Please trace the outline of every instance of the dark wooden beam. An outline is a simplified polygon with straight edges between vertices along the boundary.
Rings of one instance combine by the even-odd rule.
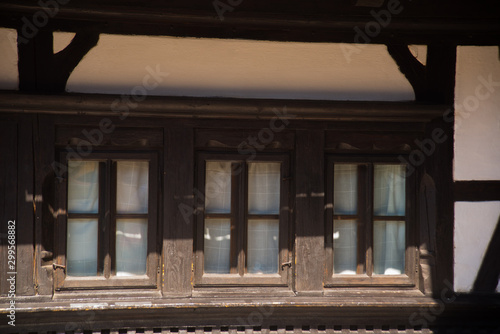
[[[125,111],[129,117],[153,117],[198,118],[215,119],[223,117],[234,119],[272,119],[286,106],[287,114],[294,115],[294,119],[309,120],[377,121],[384,122],[426,122],[443,115],[446,110],[446,105],[423,105],[410,102],[344,101],[283,100],[277,99],[246,99],[224,98],[172,97],[149,96],[143,101],[134,102],[133,107],[128,104],[132,100],[118,95],[86,94],[32,95],[0,91],[0,112],[58,114],[73,115],[118,116]]]
[[[353,1],[316,1],[312,2],[290,1],[233,1],[221,0],[227,7],[222,16],[214,7],[213,1],[135,1],[119,2],[111,0],[95,1],[83,1],[73,0],[57,7],[57,12],[50,12],[30,1],[14,0],[0,2],[0,26],[23,30],[37,20],[32,19],[40,12],[48,18],[43,25],[54,30],[74,32],[90,26],[97,26],[100,33],[134,35],[148,35],[288,41],[353,43],[360,38],[360,31],[368,36],[369,43],[385,44],[389,43],[423,44],[445,42],[464,45],[497,45],[500,38],[500,12],[495,0],[487,0],[480,6],[472,6],[466,0],[437,2],[433,1],[396,1],[402,10],[394,11],[387,16],[390,1],[377,8],[356,5]]]
[[[454,181],[454,195],[455,201],[465,201],[469,202],[486,201],[500,201],[500,181]]]

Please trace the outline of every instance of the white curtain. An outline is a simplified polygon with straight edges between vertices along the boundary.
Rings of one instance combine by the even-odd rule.
[[[357,183],[358,185],[357,174],[358,166],[354,164],[335,164],[334,169],[334,214],[339,215],[353,215],[357,213]]]
[[[279,214],[280,194],[280,170],[281,164],[274,162],[269,163],[257,162],[248,164],[248,212],[251,214]]]
[[[67,274],[70,276],[93,276],[97,275],[98,230],[98,219],[68,219],[67,224],[67,251],[66,256]],[[98,213],[99,205],[99,162],[95,161],[68,161],[68,213]]]
[[[374,221],[374,249],[373,253],[374,261],[374,274],[395,275],[404,273],[405,259],[405,221]]]
[[[97,219],[68,219],[67,228],[67,251],[66,255],[67,265],[67,275],[72,276],[97,276],[97,261],[98,239],[98,223]]]
[[[373,241],[374,271],[375,274],[396,275],[404,273],[405,259],[405,221],[374,221],[374,237]],[[374,165],[374,216],[404,216],[406,199],[405,192],[405,165],[382,165]]]
[[[334,220],[334,232],[333,236],[334,248],[334,274],[346,274],[351,275],[356,274],[357,262],[357,220]]]
[[[205,209],[207,213],[231,213],[231,162],[227,161],[223,162],[219,161],[210,161],[206,163],[205,197]]]
[[[374,216],[405,216],[405,204],[406,200],[405,193],[405,165],[374,165]]]
[[[373,241],[374,267],[375,274],[396,275],[404,272],[405,244],[405,221],[383,221],[375,220]],[[404,216],[406,199],[405,192],[405,166],[392,164],[374,164],[374,196],[373,200],[374,208],[373,212],[374,216]],[[334,272],[338,274],[352,274],[356,273],[357,251],[357,225],[355,220],[334,220]],[[334,164],[334,215],[352,215],[357,214],[357,164]]]
[[[279,220],[262,220],[252,219],[248,221],[248,235],[247,258],[247,269],[248,273],[266,274],[278,273],[279,243]]]
[[[204,273],[215,273],[222,274],[230,272],[230,219],[205,219],[204,238]]]
[[[123,276],[142,275],[146,273],[147,243],[147,237],[148,223],[147,219],[117,219],[116,226],[116,268],[117,276]]]
[[[251,273],[266,274],[277,273],[278,269],[279,247],[279,219],[252,219],[248,221],[247,252],[247,271]],[[279,214],[280,208],[280,203],[281,165],[279,162],[253,162],[248,164],[248,214]]]
[[[68,207],[68,213],[98,213],[99,199],[99,162],[95,161],[68,161]]]
[[[148,213],[148,191],[149,169],[149,162],[145,161],[117,161],[117,213]]]

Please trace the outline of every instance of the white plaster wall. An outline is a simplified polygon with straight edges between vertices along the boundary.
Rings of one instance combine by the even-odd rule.
[[[0,90],[17,90],[19,81],[17,63],[18,65],[17,48],[17,34],[16,30],[10,29],[0,28]]]
[[[454,180],[500,180],[500,64],[498,47],[485,47],[463,46],[457,49],[457,69],[455,95],[455,145]],[[460,291],[470,291],[475,279],[493,232],[500,216],[500,202],[474,202],[470,203],[458,202],[455,206],[455,229],[454,233],[455,255],[455,290]]]
[[[455,221],[454,240],[455,248],[454,285],[456,291],[465,292],[470,292],[476,277],[492,235],[500,216],[500,202],[457,202],[455,205]],[[500,292],[500,288],[498,286],[496,290]]]
[[[129,93],[136,85],[140,85],[147,72],[146,67],[157,68],[169,74],[154,91],[148,93],[152,95],[211,96],[267,98],[346,100],[414,100],[412,89],[383,45],[363,45],[347,58],[341,44],[286,43],[276,42],[187,38],[134,36],[101,35],[98,45],[88,53],[70,77],[67,86],[68,92],[103,93]],[[69,43],[73,35],[66,33],[55,33],[54,38],[54,47],[57,52]],[[425,63],[425,47],[412,46],[412,50]]]
[[[455,149],[454,176],[455,180],[500,180],[500,63],[498,47],[485,47],[463,46],[457,49],[457,68],[455,98],[456,121],[455,128]],[[488,81],[491,84],[483,84]]]

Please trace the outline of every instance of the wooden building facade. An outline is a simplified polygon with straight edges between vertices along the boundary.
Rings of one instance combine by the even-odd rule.
[[[480,87],[457,102],[457,50],[463,46],[496,47],[500,40],[500,11],[493,0],[474,6],[464,1],[431,2],[362,0],[338,2],[190,1],[49,1],[1,1],[0,25],[8,38],[15,32],[17,78],[6,83],[0,93],[0,233],[0,332],[5,333],[184,333],[245,334],[424,333],[500,333],[500,301],[497,289],[500,272],[500,221],[480,243],[484,245],[479,264],[463,261],[461,250],[475,247],[467,242],[461,245],[464,230],[456,213],[467,209],[456,203],[500,202],[500,180],[495,171],[482,178],[457,178],[456,140],[460,124],[472,121],[460,110],[487,109],[480,101],[493,101],[493,108],[484,113],[498,118],[499,56],[486,64],[492,72],[479,78]],[[154,36],[153,45],[166,36],[177,37],[172,45],[195,37],[214,45],[220,40],[243,40],[294,43],[338,44],[346,58],[373,44],[382,45],[402,76],[411,85],[414,101],[380,100],[348,101],[340,99],[272,96],[264,98],[157,93],[156,89],[170,74],[160,66],[150,62],[139,81],[113,94],[68,89],[70,79],[88,54],[110,36]],[[470,290],[460,288],[463,264],[478,268]],[[56,52],[55,35],[61,32],[75,33],[68,45]],[[412,52],[410,45],[425,45],[425,63]],[[483,230],[482,216],[468,226],[472,242],[475,229]],[[110,58],[119,63],[120,54],[110,51]]]

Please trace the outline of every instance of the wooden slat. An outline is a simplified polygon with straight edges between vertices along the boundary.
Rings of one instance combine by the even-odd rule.
[[[322,293],[323,287],[324,259],[324,215],[325,195],[324,183],[324,132],[316,130],[296,130],[296,153],[297,159],[295,169],[295,197],[296,244],[295,249],[301,250],[295,254],[296,286],[297,293]]]
[[[493,293],[495,292],[499,282],[500,272],[500,216],[499,218],[496,227],[493,233],[481,264],[472,289],[474,292]]]
[[[469,202],[482,201],[500,201],[500,181],[454,181],[454,195],[455,201],[465,201]]]

